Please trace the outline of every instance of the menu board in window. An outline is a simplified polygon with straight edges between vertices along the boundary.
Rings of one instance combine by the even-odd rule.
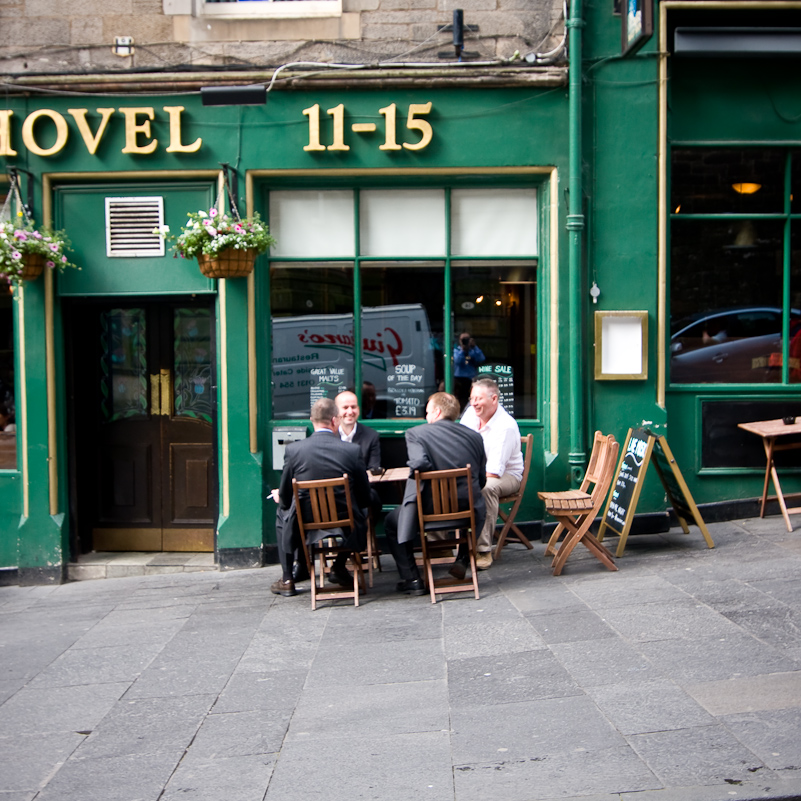
[[[322,398],[334,398],[337,394],[345,389],[345,367],[328,366],[326,367],[313,368],[309,371],[311,379],[314,381],[310,389],[310,406],[313,406],[316,401]]]
[[[390,416],[405,418],[421,418],[425,416],[426,397],[425,374],[425,367],[413,364],[399,364],[394,366],[394,372],[387,372],[387,393],[389,398],[388,411]]]
[[[499,390],[499,400],[504,409],[511,415],[514,416],[514,374],[512,366],[498,363],[493,363],[489,364],[484,364],[478,367],[479,378],[489,378],[493,380],[498,384]]]

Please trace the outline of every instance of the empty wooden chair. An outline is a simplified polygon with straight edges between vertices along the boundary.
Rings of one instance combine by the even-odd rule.
[[[596,558],[612,571],[618,570],[610,553],[589,530],[605,499],[614,475],[619,446],[613,435],[605,435],[596,430],[590,461],[580,489],[557,492],[539,492],[538,497],[545,502],[545,510],[559,522],[546,547],[546,555],[553,554],[555,546],[562,532],[567,531],[566,536],[553,560],[553,575],[558,576],[570,554],[579,542],[585,545]]]
[[[473,590],[476,599],[480,599],[475,560],[476,531],[471,469],[468,464],[465,468],[425,472],[415,471],[418,516],[424,575],[430,594],[432,603],[436,603],[436,594]],[[470,578],[457,578],[449,575],[435,579],[432,564],[440,565],[454,562],[454,555],[443,557],[432,554],[432,548],[438,555],[449,549],[458,549],[466,540],[469,554]],[[467,501],[460,504],[458,495],[459,483],[463,488],[466,481]],[[435,533],[436,538],[430,542],[427,538],[427,532]],[[430,492],[431,513],[425,511]]]
[[[310,576],[312,610],[316,609],[317,600],[340,598],[353,598],[355,607],[359,605],[359,591],[364,588],[363,559],[360,552],[337,544],[337,536],[342,536],[344,529],[355,530],[355,522],[347,473],[339,478],[309,481],[292,481],[293,491],[297,512],[297,518],[303,550]],[[344,552],[349,553],[353,571],[353,587],[332,584],[325,586],[327,561]],[[308,508],[301,504],[302,493],[308,493],[308,504],[311,510],[311,519],[305,519],[302,509]],[[337,509],[337,495],[345,500],[347,511],[345,518]],[[318,564],[315,572],[315,559]]]
[[[504,526],[497,538],[494,555],[494,560],[499,560],[504,546],[507,540],[520,543],[530,550],[534,547],[517,526],[515,520],[518,510],[523,499],[527,483],[532,458],[533,442],[533,435],[529,434],[520,438],[524,459],[524,470],[519,489],[516,493],[499,499],[499,515],[504,522]],[[512,509],[506,514],[502,507],[512,503]]]

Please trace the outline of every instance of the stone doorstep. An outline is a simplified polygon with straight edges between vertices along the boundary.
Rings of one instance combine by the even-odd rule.
[[[98,579],[152,575],[162,575],[171,573],[213,571],[218,570],[213,553],[165,553],[94,552],[80,556],[76,562],[69,563],[67,571],[69,581],[94,580]]]

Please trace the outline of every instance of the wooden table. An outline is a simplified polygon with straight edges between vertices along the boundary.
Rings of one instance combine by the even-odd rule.
[[[791,514],[801,514],[801,507],[788,508],[780,484],[774,461],[774,454],[781,451],[801,448],[801,441],[789,443],[776,443],[777,439],[793,435],[801,435],[801,421],[787,426],[781,419],[737,424],[739,428],[761,437],[766,456],[766,469],[761,504],[760,517],[764,517],[766,502],[774,499],[778,500],[785,523],[789,532],[793,531],[789,516]],[[768,487],[771,478],[777,495],[768,497]],[[797,495],[801,493],[791,493],[790,496]]]
[[[368,472],[370,484],[406,481],[409,477],[409,466],[387,468],[381,475],[375,475]]]

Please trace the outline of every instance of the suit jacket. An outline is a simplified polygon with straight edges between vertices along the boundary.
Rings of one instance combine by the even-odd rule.
[[[368,470],[381,467],[381,456],[379,434],[374,430],[363,425],[357,423],[356,430],[353,437],[353,443],[359,445],[363,459]]]
[[[292,479],[303,481],[341,477],[345,472],[348,476],[356,529],[352,532],[343,531],[344,546],[362,551],[366,543],[367,521],[365,510],[370,504],[370,486],[360,448],[355,444],[342,441],[338,433],[324,430],[317,431],[304,440],[289,444],[285,452],[285,460],[279,488],[279,507],[277,515],[277,532],[279,549],[290,554],[296,547],[296,527],[291,519],[291,509],[293,500]],[[304,520],[312,518],[308,498],[301,493],[301,511],[304,515]],[[345,497],[337,497],[337,511],[344,516],[348,513]],[[310,542],[319,541],[325,534],[312,532],[309,537]]]
[[[415,470],[426,471],[462,468],[470,463],[472,480],[474,508],[476,521],[476,538],[483,527],[486,511],[481,489],[486,483],[486,458],[482,436],[454,421],[440,420],[434,423],[422,425],[409,429],[405,434],[410,472],[398,518],[398,542],[412,541],[419,532],[414,475]],[[458,499],[466,508],[468,500],[468,492],[466,484],[458,489]],[[423,500],[426,513],[433,511],[433,506],[424,489]]]

